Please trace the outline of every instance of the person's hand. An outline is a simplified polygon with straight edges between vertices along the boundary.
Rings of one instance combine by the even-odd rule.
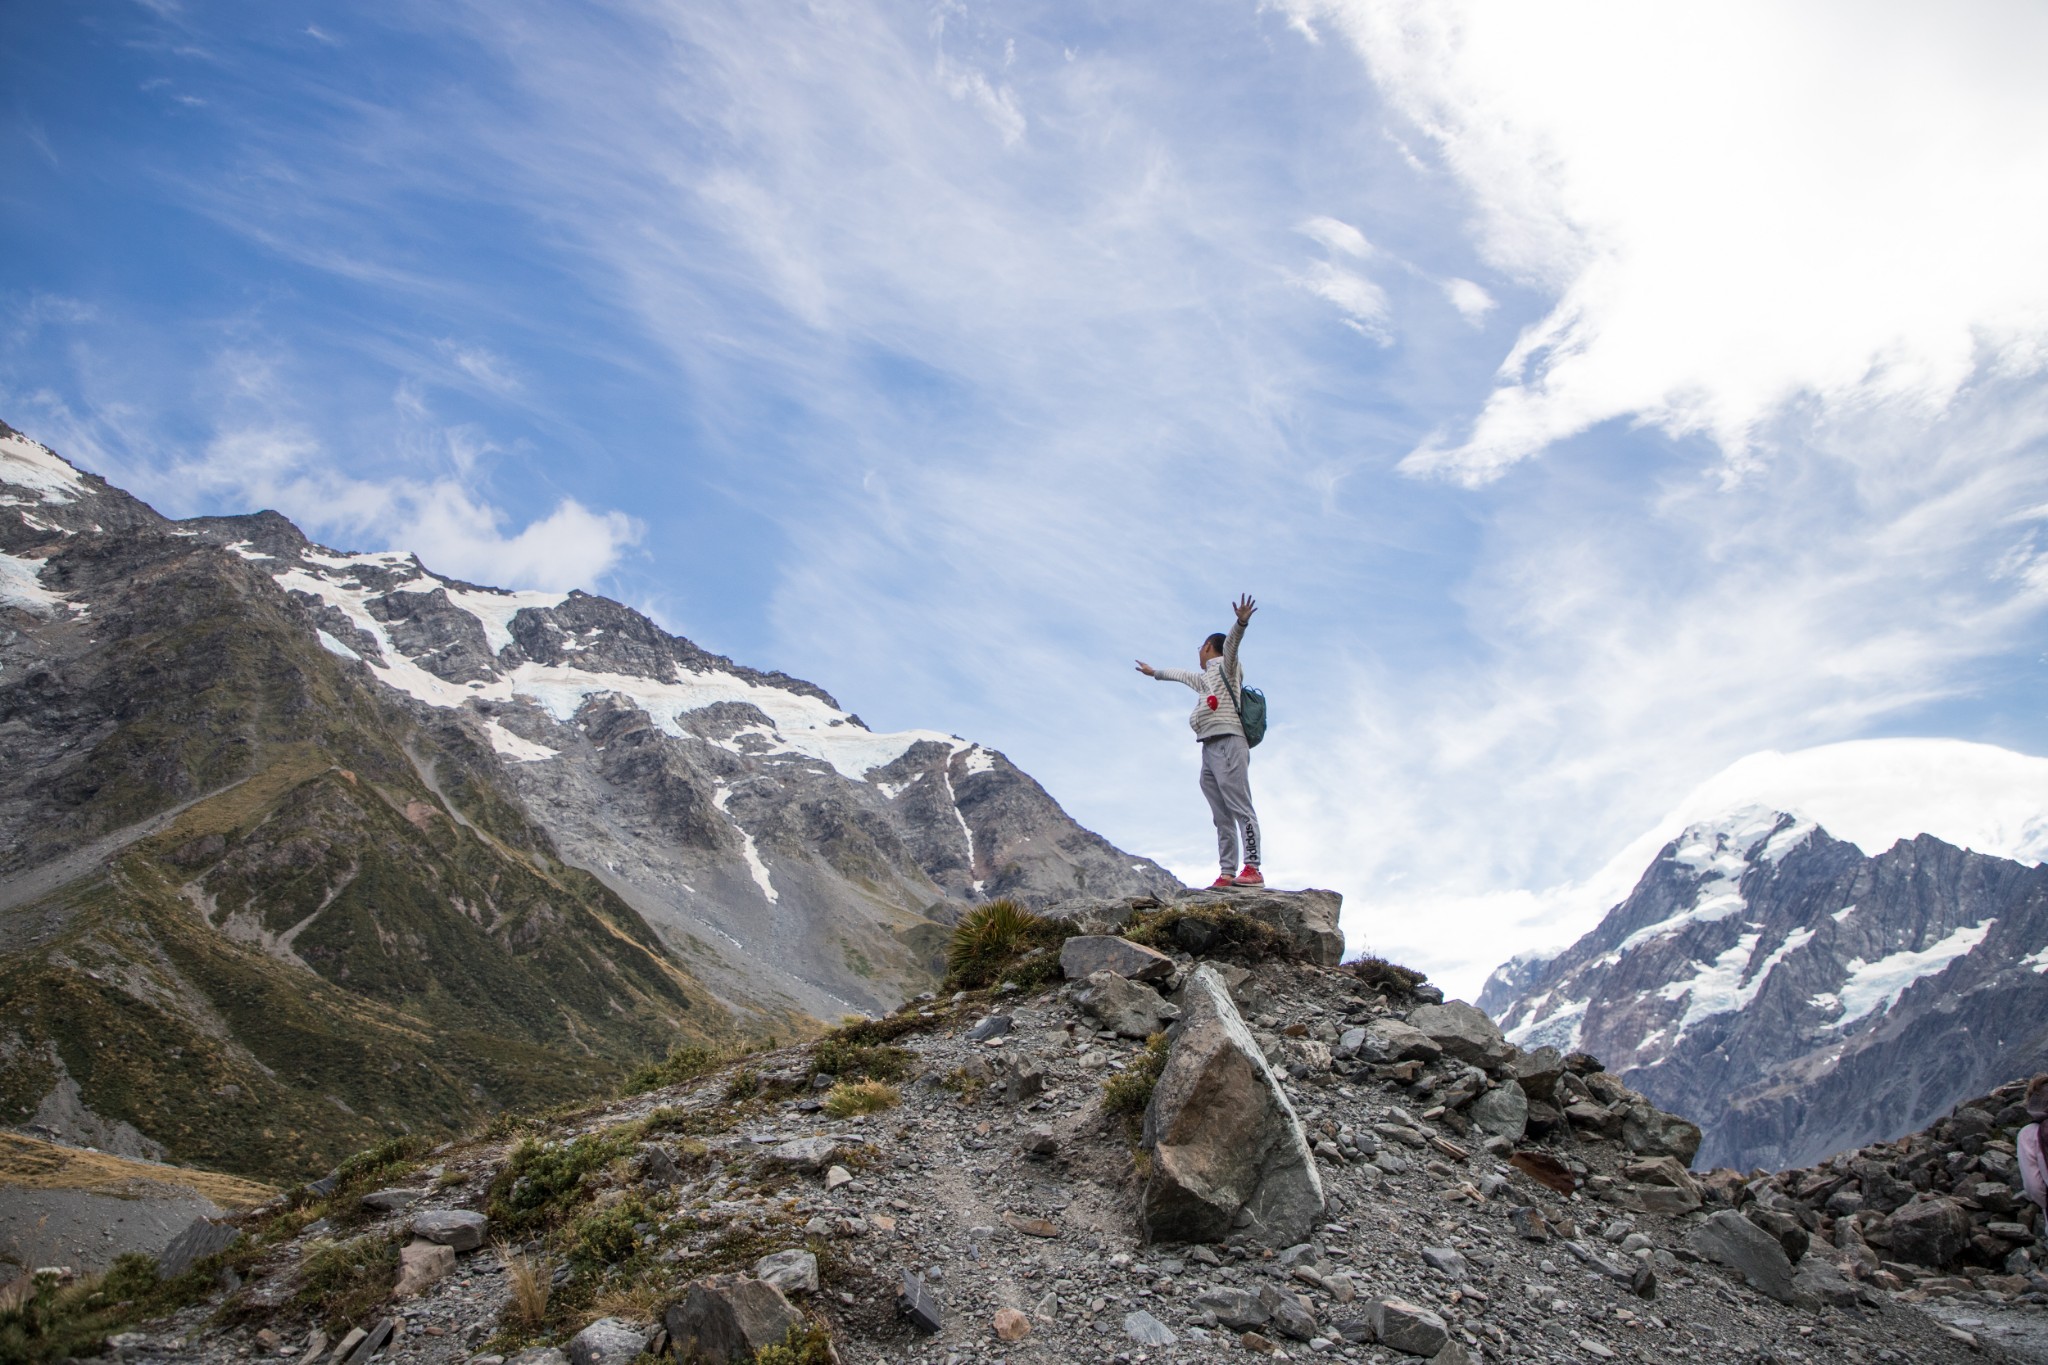
[[[1242,596],[1233,606],[1237,621],[1240,625],[1247,624],[1257,608],[1253,599],[1248,594]]]
[[[1148,677],[1155,678],[1158,676],[1156,670],[1148,664],[1142,661],[1136,661],[1136,670]]]

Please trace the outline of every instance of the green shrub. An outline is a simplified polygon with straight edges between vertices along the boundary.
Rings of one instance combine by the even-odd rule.
[[[495,1231],[512,1237],[558,1225],[587,1197],[586,1178],[632,1150],[642,1130],[638,1125],[625,1125],[618,1129],[582,1135],[567,1143],[543,1143],[529,1137],[520,1142],[492,1185],[487,1210]]]
[[[807,1322],[790,1328],[781,1342],[764,1347],[754,1355],[755,1365],[834,1365],[837,1359],[829,1331],[820,1324]]]
[[[916,1059],[915,1054],[905,1049],[887,1045],[871,1045],[852,1042],[835,1034],[829,1034],[814,1048],[811,1069],[813,1075],[830,1075],[842,1081],[871,1080],[895,1080],[905,1076]]]
[[[683,1044],[673,1049],[663,1061],[642,1066],[630,1074],[622,1086],[621,1093],[627,1096],[676,1085],[701,1077],[721,1065],[725,1058],[719,1051],[700,1044]]]
[[[342,1243],[318,1242],[307,1252],[303,1263],[300,1287],[292,1303],[332,1332],[346,1331],[370,1313],[391,1292],[399,1264],[398,1239],[392,1234],[371,1234]]]
[[[629,1259],[636,1251],[640,1235],[635,1226],[652,1222],[650,1212],[638,1194],[630,1196],[586,1215],[576,1226],[576,1250],[585,1258],[606,1264],[613,1264]]]
[[[1032,914],[1009,900],[999,900],[977,908],[964,917],[954,931],[947,948],[947,988],[955,990],[989,986],[1007,978],[1017,980],[1020,985],[1036,985],[1058,973],[1056,952],[1071,930],[1069,923]]]
[[[724,1098],[728,1101],[738,1101],[754,1097],[761,1092],[762,1085],[760,1075],[750,1068],[740,1068],[729,1080],[724,1091]]]
[[[1125,1069],[1105,1082],[1104,1113],[1122,1119],[1128,1136],[1135,1142],[1142,1123],[1142,1118],[1167,1059],[1168,1037],[1164,1032],[1149,1037],[1145,1048]]]

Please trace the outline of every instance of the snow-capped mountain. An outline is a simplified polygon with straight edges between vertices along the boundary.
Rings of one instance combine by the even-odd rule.
[[[1898,839],[1873,857],[1808,818],[1765,805],[1743,804],[1689,824],[1661,846],[1632,890],[1590,932],[1559,954],[1528,954],[1498,969],[1481,999],[1517,1043],[1592,1051],[1656,1103],[1695,1117],[1707,1131],[1700,1161],[1740,1168],[1805,1164],[1841,1149],[1912,1131],[1965,1096],[2048,1061],[2048,868],[1964,849],[1926,833]],[[1989,831],[2009,849],[2037,847],[2040,805],[2030,819],[2016,798],[2005,811],[1974,812],[1979,838]],[[1862,754],[1910,781],[1929,755],[1985,749],[1934,741],[1868,745]],[[1898,827],[1876,778],[1849,791],[1861,836]],[[2014,779],[1989,795],[1994,807],[2027,781],[2041,761],[1993,750],[1971,756]],[[1919,797],[1964,809],[1952,770]],[[1848,761],[1838,751],[1820,765],[1838,770]]]
[[[998,751],[933,730],[877,734],[817,685],[715,656],[605,597],[503,591],[439,576],[410,553],[344,553],[314,544],[276,512],[175,522],[0,424],[0,999],[41,1002],[0,1022],[0,1122],[35,1121],[96,1142],[163,1143],[183,1158],[239,1162],[237,1106],[280,1117],[266,1171],[299,1161],[291,1115],[340,1106],[364,1125],[334,1142],[572,1092],[683,1039],[772,1033],[894,1004],[928,985],[951,922],[973,901],[1133,894],[1175,888],[1172,876],[1082,828]]]

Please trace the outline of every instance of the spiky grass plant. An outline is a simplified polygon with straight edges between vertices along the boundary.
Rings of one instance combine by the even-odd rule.
[[[527,1331],[537,1331],[545,1325],[553,1285],[554,1263],[543,1255],[520,1250],[500,1241],[495,1248],[505,1268],[511,1293],[504,1310],[505,1320],[512,1326]]]
[[[973,989],[992,985],[1007,977],[1020,980],[1020,984],[1038,984],[1020,979],[1026,976],[1047,979],[1058,969],[1055,952],[1071,931],[1067,923],[1031,913],[1006,898],[984,905],[966,915],[955,929],[947,949],[948,976],[945,985],[950,989]]]

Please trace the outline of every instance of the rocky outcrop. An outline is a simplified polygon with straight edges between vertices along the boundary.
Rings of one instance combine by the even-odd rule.
[[[1324,1212],[1320,1175],[1291,1104],[1235,1006],[1223,977],[1205,964],[1191,973],[1180,995],[1182,1017],[1173,1030],[1167,1058],[1144,1115],[1142,1143],[1151,1160],[1140,1204],[1148,1239],[1193,1242],[1220,1240],[1235,1230],[1246,1230],[1273,1245],[1303,1240]]]
[[[1480,997],[1516,1043],[1594,1052],[1636,1091],[1705,1123],[1700,1160],[1743,1168],[1803,1165],[1841,1150],[1907,1133],[2048,1055],[2048,974],[2038,969],[2048,945],[2048,870],[1969,852],[1924,835],[1871,855],[1790,814],[1751,809],[1691,827],[1664,848],[1631,893],[1570,949],[1548,958],[1523,957],[1501,967]]]
[[[1181,906],[1215,905],[1260,921],[1282,934],[1298,959],[1324,966],[1335,966],[1343,959],[1344,939],[1340,924],[1341,894],[1323,890],[1279,892],[1261,888],[1239,888],[1201,891],[1175,898]]]
[[[671,1350],[679,1362],[705,1362],[709,1365],[727,1365],[748,1360],[767,1347],[781,1343],[790,1330],[804,1325],[805,1319],[772,1284],[746,1277],[728,1276],[703,1279],[687,1285],[680,1300],[668,1307],[663,1316]]]
[[[1100,1028],[1127,1038],[1148,1038],[1181,1013],[1179,1007],[1164,999],[1149,986],[1104,970],[1091,973],[1074,993],[1075,1005]]]

